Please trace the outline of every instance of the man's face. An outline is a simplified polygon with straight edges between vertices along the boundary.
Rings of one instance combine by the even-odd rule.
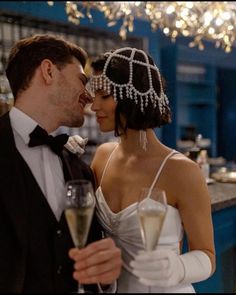
[[[92,99],[85,88],[87,82],[87,78],[85,74],[82,66],[77,59],[73,58],[72,63],[66,65],[63,69],[59,71],[59,77],[58,77],[54,99],[60,109],[62,125],[70,127],[79,127],[83,124],[84,120],[84,108],[87,104],[92,102]]]

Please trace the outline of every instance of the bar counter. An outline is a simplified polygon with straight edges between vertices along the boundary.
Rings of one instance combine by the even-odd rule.
[[[208,280],[195,284],[194,284],[197,293],[235,293],[236,289],[236,183],[230,183],[217,182],[208,185],[212,203],[212,216],[214,232],[214,236],[216,255],[216,271]]]
[[[236,183],[226,183],[216,182],[212,184],[207,185],[210,193],[212,205],[212,210],[213,212],[227,208],[236,205]]]

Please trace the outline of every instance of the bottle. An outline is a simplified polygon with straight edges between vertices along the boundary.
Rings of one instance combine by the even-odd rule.
[[[204,176],[207,182],[208,178],[209,180],[210,169],[209,165],[208,160],[207,150],[201,150],[197,159],[197,163],[198,163]]]
[[[198,156],[199,158],[200,150],[199,143],[202,138],[202,136],[203,135],[199,134],[195,137],[195,141],[193,146],[188,152],[187,156],[192,160],[196,162],[197,162]]]

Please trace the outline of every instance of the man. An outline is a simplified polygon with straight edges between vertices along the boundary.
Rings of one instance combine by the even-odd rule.
[[[63,211],[65,194],[64,189],[65,181],[70,179],[83,178],[93,181],[93,175],[89,167],[75,155],[64,149],[56,148],[52,136],[47,136],[60,126],[77,127],[81,126],[84,120],[83,113],[85,105],[91,102],[91,98],[85,89],[87,79],[83,69],[85,65],[87,56],[83,49],[58,37],[50,35],[38,35],[18,41],[11,50],[6,72],[15,99],[14,106],[10,111],[0,118],[0,165],[1,169],[0,178],[0,231],[1,235],[0,248],[0,292],[76,292],[78,280],[86,284],[98,284],[100,292],[114,282],[119,275],[121,266],[121,256],[120,251],[111,239],[101,239],[101,231],[95,219],[92,224],[89,240],[90,244],[82,250],[73,249],[73,245]],[[62,145],[67,142],[67,136],[63,135],[56,141]],[[92,288],[98,285],[87,285]]]

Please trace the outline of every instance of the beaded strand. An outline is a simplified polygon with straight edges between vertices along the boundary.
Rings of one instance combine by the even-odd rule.
[[[145,111],[144,110],[150,102],[155,109],[158,105],[161,115],[164,111],[164,109],[169,103],[167,96],[164,93],[162,85],[161,78],[159,70],[156,65],[151,65],[148,58],[147,54],[143,51],[135,48],[126,47],[117,50],[113,52],[108,52],[103,55],[109,56],[106,60],[102,74],[98,75],[93,75],[90,80],[91,86],[91,90],[95,93],[96,90],[100,89],[104,89],[109,95],[111,92],[111,84],[113,87],[113,92],[114,100],[123,99],[123,91],[125,91],[127,97],[134,100],[135,104],[140,104],[141,113]],[[129,62],[129,81],[124,84],[120,84],[113,81],[106,74],[108,66],[110,62],[113,57],[117,57],[125,60]],[[134,87],[133,82],[133,64],[137,64],[146,67],[148,76],[149,84],[149,88],[146,92],[141,92]],[[153,87],[151,69],[156,71],[158,75],[160,82],[160,98]],[[137,52],[142,53],[146,62],[139,61],[134,59],[135,53]],[[130,57],[125,56],[119,53],[130,49],[131,53]]]

